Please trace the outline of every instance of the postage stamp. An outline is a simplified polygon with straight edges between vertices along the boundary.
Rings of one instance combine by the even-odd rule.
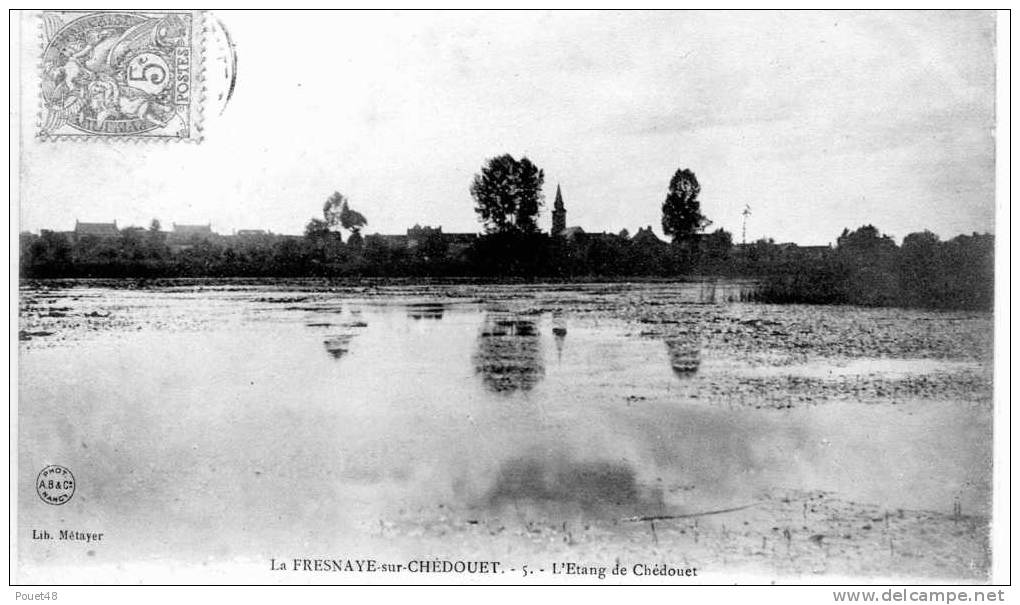
[[[42,14],[42,53],[39,65],[41,111],[38,137],[46,139],[76,139],[86,137],[180,140],[198,140],[201,136],[203,35],[201,11],[98,12],[94,11],[47,11]]]

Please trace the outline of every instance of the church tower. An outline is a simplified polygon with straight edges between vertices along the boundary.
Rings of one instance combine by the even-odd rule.
[[[552,235],[560,235],[566,230],[566,213],[560,187],[558,184],[552,214]]]

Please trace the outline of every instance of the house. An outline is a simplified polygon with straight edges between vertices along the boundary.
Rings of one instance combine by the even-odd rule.
[[[169,235],[172,239],[184,240],[201,239],[211,239],[217,235],[212,231],[211,224],[199,225],[193,225],[172,223],[172,230]]]
[[[368,237],[381,243],[387,248],[395,250],[401,249],[405,249],[409,247],[408,235],[392,235],[374,234]]]
[[[446,246],[446,257],[456,257],[462,254],[478,239],[478,235],[474,233],[444,233],[440,227],[423,226],[418,224],[408,229],[404,235],[392,235],[374,234],[369,236],[391,250],[417,250],[426,244],[430,238],[437,238]]]
[[[818,246],[820,245],[814,245],[810,246],[799,246],[798,250],[806,256],[810,258],[819,259],[824,258],[833,251],[832,247],[828,245]]]
[[[652,231],[652,227],[650,225],[645,228],[641,228],[639,227],[637,232],[631,239],[632,244],[644,247],[653,248],[660,248],[668,246],[667,242],[662,240]]]
[[[437,236],[442,238],[442,227],[421,226],[415,223],[414,227],[407,229],[406,236],[406,244],[408,248],[413,250],[422,246],[431,238]]]
[[[619,243],[625,241],[619,234],[607,232],[603,231],[604,232],[588,232],[586,235],[589,241],[600,241],[606,243]]]
[[[198,243],[212,241],[219,237],[211,228],[211,224],[201,225],[193,225],[172,223],[172,229],[167,235],[166,242],[171,251],[177,252],[189,249]]]
[[[75,238],[78,239],[85,237],[110,238],[115,238],[120,234],[115,221],[111,223],[101,223],[81,222],[76,220],[75,228],[73,233]]]
[[[822,259],[835,250],[829,245],[821,245],[801,246],[792,242],[776,243],[771,240],[759,240],[758,242],[735,244],[733,248],[734,255],[739,258],[787,257],[794,256],[813,259]]]

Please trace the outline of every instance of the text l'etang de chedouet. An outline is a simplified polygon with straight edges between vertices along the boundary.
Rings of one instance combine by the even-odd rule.
[[[524,564],[509,566],[499,561],[431,559],[414,559],[403,562],[390,562],[371,559],[341,559],[307,558],[275,559],[270,560],[271,571],[282,572],[369,573],[403,573],[493,575],[502,574],[514,574],[525,577],[546,574],[560,576],[587,576],[591,579],[604,579],[608,576],[624,577],[693,578],[698,577],[698,567],[676,567],[663,563],[649,564],[645,563],[605,565],[586,564],[571,562],[559,562],[538,566]]]

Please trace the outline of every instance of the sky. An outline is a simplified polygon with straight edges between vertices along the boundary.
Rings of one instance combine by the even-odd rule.
[[[945,238],[969,232],[995,232],[995,14],[979,12],[556,12],[319,13],[217,11],[235,43],[238,63],[236,91],[224,108],[212,94],[204,116],[205,139],[197,144],[39,142],[32,137],[37,116],[35,22],[22,18],[21,148],[19,193],[21,230],[72,230],[75,220],[147,225],[154,216],[164,223],[211,223],[219,233],[252,228],[299,234],[333,191],[341,191],[368,220],[367,233],[400,233],[414,224],[441,225],[446,233],[480,231],[468,188],[487,158],[505,154],[528,157],[544,170],[546,203],[538,223],[548,230],[556,185],[562,186],[568,224],[610,233],[650,225],[661,236],[661,207],[670,178],[677,169],[692,169],[700,182],[702,211],[713,223],[741,239],[742,211],[748,204],[747,238],[815,244],[831,243],[844,228],[872,224],[898,239],[926,228]],[[221,70],[210,69],[210,90],[222,89]]]

